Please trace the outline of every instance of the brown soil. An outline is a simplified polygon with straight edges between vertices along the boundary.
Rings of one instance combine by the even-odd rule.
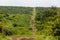
[[[36,40],[34,38],[22,37],[16,37],[12,38],[12,40]]]

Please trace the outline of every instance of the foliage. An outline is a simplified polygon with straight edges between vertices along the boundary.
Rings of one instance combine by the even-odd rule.
[[[0,35],[0,40],[10,40],[10,36],[16,36],[14,35],[24,36],[22,35],[30,37],[32,36],[32,28],[30,28],[30,22],[33,10],[32,11],[33,7],[14,7],[8,6],[10,7],[6,6],[8,7],[4,6],[5,7],[1,6],[0,7],[0,24],[1,22],[0,27],[2,23],[2,30],[1,28],[2,32],[1,34],[0,32],[1,37]],[[59,32],[60,28],[60,8],[52,7],[46,7],[48,8],[42,7],[36,7],[36,11],[35,22],[35,26],[37,30],[35,35],[36,39],[37,40],[60,40],[60,30]],[[56,38],[56,36],[57,36],[57,37]],[[58,38],[58,36],[59,36],[59,37]]]

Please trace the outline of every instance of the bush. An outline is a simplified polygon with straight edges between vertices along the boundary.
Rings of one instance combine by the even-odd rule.
[[[15,31],[10,28],[4,28],[4,35],[10,36],[15,34]]]

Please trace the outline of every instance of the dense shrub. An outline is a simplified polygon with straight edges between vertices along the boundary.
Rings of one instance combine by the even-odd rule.
[[[9,36],[16,34],[15,33],[15,31],[10,28],[4,28],[4,35]]]

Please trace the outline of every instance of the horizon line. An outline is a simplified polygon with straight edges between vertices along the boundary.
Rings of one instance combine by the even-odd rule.
[[[51,6],[56,7],[60,7],[60,6],[52,6],[54,5],[48,6],[26,6],[14,5],[0,5],[0,6],[4,6],[8,7],[12,6],[13,7],[53,7]]]

